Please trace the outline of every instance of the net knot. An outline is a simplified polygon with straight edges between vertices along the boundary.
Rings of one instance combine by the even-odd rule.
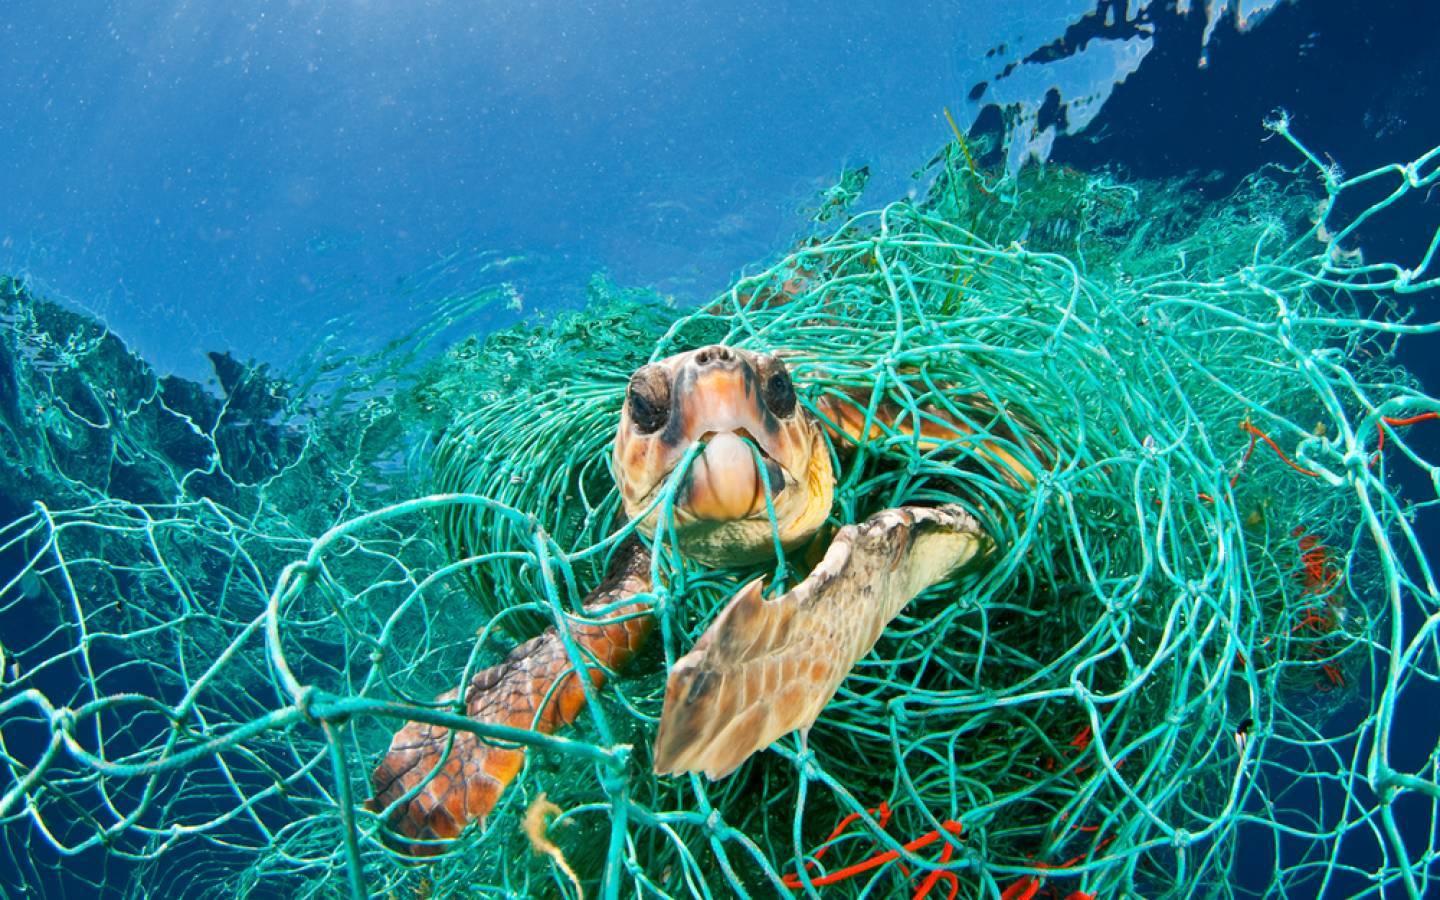
[[[624,770],[630,754],[630,749],[628,745],[611,748],[615,755],[611,759],[610,763],[602,768],[599,779],[600,784],[607,796],[619,798],[629,786],[629,779]]]
[[[51,711],[50,720],[52,730],[67,733],[73,730],[76,720],[75,712],[68,707],[61,707]]]
[[[1176,849],[1186,849],[1192,842],[1193,836],[1187,829],[1181,828],[1175,830],[1172,834],[1171,838],[1172,846]]]
[[[1391,804],[1401,792],[1402,788],[1396,776],[1395,770],[1383,763],[1377,765],[1374,775],[1370,778],[1372,789],[1384,804]]]
[[[1367,454],[1362,452],[1358,449],[1352,448],[1345,453],[1342,459],[1344,465],[1348,471],[1355,474],[1359,474],[1368,471],[1370,458]]]
[[[726,825],[720,812],[719,809],[712,809],[710,813],[704,818],[705,828],[713,833],[720,833],[726,829]]]
[[[818,762],[815,751],[809,745],[808,739],[802,741],[802,745],[795,758],[796,765],[802,778],[807,781],[820,780],[825,768]]]
[[[1034,479],[1035,484],[1034,493],[1039,497],[1044,498],[1048,498],[1055,488],[1056,480],[1052,472],[1047,468],[1035,474]]]
[[[312,724],[320,724],[320,720],[312,713],[312,706],[317,692],[314,685],[304,685],[296,696],[296,707],[305,719]]]
[[[905,697],[901,696],[897,696],[889,700],[887,704],[891,720],[896,724],[903,725],[908,722],[908,709],[905,702]]]

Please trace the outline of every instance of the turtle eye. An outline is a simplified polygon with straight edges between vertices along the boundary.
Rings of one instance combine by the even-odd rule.
[[[640,433],[649,434],[659,431],[669,420],[671,390],[669,378],[665,371],[655,366],[645,366],[635,372],[627,389],[627,404],[631,420]]]
[[[778,358],[772,358],[772,362],[765,367],[763,374],[762,397],[766,405],[773,414],[780,418],[787,418],[794,412],[796,405],[796,395],[788,370]]]

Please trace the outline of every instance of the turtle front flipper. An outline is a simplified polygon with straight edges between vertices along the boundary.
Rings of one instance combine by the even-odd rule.
[[[808,730],[856,662],[870,651],[889,622],[921,591],[947,578],[969,562],[989,552],[990,542],[974,517],[955,504],[935,508],[903,507],[878,513],[859,526],[845,526],[837,534],[824,559],[804,581],[776,600],[764,601],[757,578],[737,594],[687,654],[671,670],[654,751],[654,770],[659,774],[704,772],[713,780],[728,775],[753,754],[794,729]]]
[[[386,755],[370,776],[374,795],[365,805],[374,812],[389,811],[388,824],[403,836],[421,842],[456,838],[470,821],[486,817],[524,763],[524,748],[487,742],[470,732],[456,732],[451,743],[449,728],[412,721],[396,734]],[[474,720],[549,733],[575,721],[586,701],[583,687],[555,626],[513,649],[501,662],[474,675],[466,689],[465,711]],[[617,670],[631,659],[654,626],[648,605],[640,600],[606,611],[601,621],[570,625],[570,636],[583,654],[598,666],[585,672],[595,688],[604,684],[607,670]],[[649,552],[633,538],[617,554],[603,583],[584,600],[586,610],[600,610],[651,590]],[[443,849],[434,843],[414,843],[407,848],[415,855],[435,855]],[[390,809],[395,802],[418,787],[418,794]],[[438,699],[454,700],[454,690]]]

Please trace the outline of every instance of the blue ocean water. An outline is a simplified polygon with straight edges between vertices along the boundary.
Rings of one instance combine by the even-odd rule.
[[[30,129],[0,152],[8,210],[0,262],[94,309],[164,369],[194,374],[205,367],[197,347],[231,349],[274,361],[294,354],[333,317],[348,313],[362,336],[389,335],[426,311],[395,301],[407,283],[442,260],[455,261],[455,279],[483,278],[485,266],[502,263],[532,304],[575,303],[589,274],[604,269],[618,282],[652,284],[692,301],[715,292],[741,264],[769,253],[796,225],[796,212],[852,162],[875,163],[878,190],[894,194],[926,148],[944,136],[941,106],[965,110],[965,93],[997,67],[984,41],[1046,40],[1087,4],[1049,1],[1019,15],[996,8],[985,15],[937,6],[920,29],[912,17],[873,10],[843,16],[822,2],[746,11],[706,3],[396,4],[261,3],[221,7],[183,3],[112,3],[75,14],[49,3],[21,1],[8,6],[0,71],[6,115]]]
[[[947,132],[941,111],[948,104],[965,127],[991,102],[1037,110],[1055,84],[1093,109],[1154,41],[1125,22],[1125,5],[1059,0],[1021,4],[937,4],[904,14],[878,7],[846,14],[825,3],[793,3],[771,11],[701,3],[395,4],[267,3],[227,7],[157,2],[100,4],[78,15],[46,2],[8,4],[0,72],[6,118],[26,128],[0,151],[7,204],[0,263],[98,313],[164,370],[193,375],[207,369],[197,348],[232,349],[274,362],[291,357],[334,316],[350,315],[360,337],[389,335],[427,312],[404,288],[442,263],[456,282],[493,277],[499,262],[533,305],[574,303],[588,275],[602,269],[618,282],[651,284],[691,302],[714,293],[739,266],[768,254],[804,220],[798,213],[847,166],[869,164],[874,197],[901,196],[911,187],[908,176]],[[1044,51],[1077,22],[1101,23],[1120,12],[1118,27],[1080,27],[1087,44]],[[1182,52],[1192,65],[1201,57],[1198,32]]]
[[[1211,171],[1216,193],[1289,153],[1260,124],[1277,107],[1291,111],[1296,132],[1352,171],[1415,156],[1440,142],[1440,8],[1428,2],[1352,3],[1319,1],[1188,4],[1081,0],[854,6],[809,1],[745,8],[712,3],[262,2],[221,5],[147,0],[76,5],[7,0],[0,19],[0,99],[8,138],[0,142],[0,275],[22,276],[36,292],[98,317],[159,371],[213,383],[212,350],[284,368],[330,338],[351,349],[371,348],[449,310],[443,301],[470,290],[500,287],[508,298],[465,326],[502,327],[532,313],[579,307],[596,272],[619,286],[650,286],[684,306],[707,300],[749,264],[770,258],[804,231],[822,195],[848,168],[869,167],[865,204],[877,204],[918,189],[912,175],[948,137],[947,106],[963,129],[974,123],[1011,134],[1011,166],[1039,154],[1051,163],[1151,177]],[[1435,198],[1402,208],[1367,248],[1384,258],[1419,259],[1434,228]],[[85,893],[61,868],[44,884],[0,880],[0,888],[18,894]],[[1434,391],[1440,379],[1433,356],[1408,347],[1401,360]],[[1264,860],[1236,880],[1263,890]],[[6,520],[33,498],[5,497]],[[1435,522],[1421,520],[1427,546],[1437,546]]]

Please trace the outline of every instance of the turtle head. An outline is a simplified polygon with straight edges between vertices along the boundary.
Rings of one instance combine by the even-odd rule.
[[[711,565],[740,564],[773,555],[774,540],[766,502],[767,479],[781,543],[789,549],[809,539],[822,525],[832,506],[834,479],[829,453],[818,423],[799,406],[789,372],[779,356],[712,344],[640,367],[630,380],[615,442],[614,470],[627,515],[636,519],[648,509],[693,445],[704,446],[682,477],[675,496],[675,526],[683,553]],[[640,531],[652,536],[661,513],[658,507],[639,522]]]

